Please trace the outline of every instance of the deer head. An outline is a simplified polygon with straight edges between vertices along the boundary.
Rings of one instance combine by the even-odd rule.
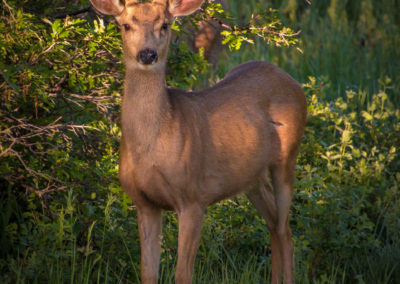
[[[115,16],[122,29],[122,33],[124,52],[124,56],[126,65],[145,70],[151,69],[164,68],[166,62],[171,31],[171,27],[174,17],[191,14],[201,6],[203,0],[155,0],[151,2],[140,3],[138,0],[90,0],[96,9],[105,14]]]

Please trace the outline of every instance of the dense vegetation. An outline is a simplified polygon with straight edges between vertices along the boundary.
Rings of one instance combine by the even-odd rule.
[[[296,277],[299,283],[318,282],[394,283],[400,276],[400,48],[400,4],[398,0],[316,1],[276,0],[266,1],[228,1],[232,29],[225,38],[231,49],[225,49],[214,73],[201,54],[193,54],[184,42],[174,43],[171,49],[168,85],[187,89],[200,87],[218,80],[232,67],[244,61],[258,59],[267,60],[280,66],[302,83],[308,100],[309,118],[298,161],[296,188],[292,211],[291,225],[295,244]],[[124,70],[121,61],[121,44],[119,31],[111,18],[98,19],[89,8],[89,1],[3,0],[0,4],[0,192],[1,219],[0,282],[5,283],[72,283],[107,282],[138,283],[140,255],[135,208],[121,191],[117,176],[118,170],[119,108]],[[195,269],[194,283],[260,283],[270,276],[269,236],[265,223],[243,196],[211,206],[208,210]],[[177,235],[176,216],[166,212],[160,273],[161,283],[172,283],[176,259]],[[280,29],[291,27],[294,31],[301,30],[298,41],[289,37],[288,42],[266,35],[262,36],[271,43],[249,36],[243,27],[251,21],[250,15],[257,13]]]

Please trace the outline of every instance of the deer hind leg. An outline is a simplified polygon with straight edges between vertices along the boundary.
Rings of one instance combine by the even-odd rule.
[[[161,238],[162,224],[162,217],[161,210],[151,205],[147,205],[145,206],[138,206],[138,224],[141,247],[141,283],[146,284],[156,284],[158,281],[158,271],[160,259]]]
[[[264,180],[257,189],[255,188],[247,194],[249,200],[260,213],[266,221],[268,228],[270,232],[270,237],[272,260],[272,265],[271,269],[272,273],[271,283],[281,283],[281,275],[283,270],[282,265],[282,259],[280,247],[281,247],[280,240],[278,236],[275,231],[276,226],[277,222],[277,216],[278,212],[275,200],[274,192],[273,192],[272,188],[267,180]]]
[[[285,283],[294,283],[294,264],[293,255],[294,251],[291,230],[289,224],[289,217],[292,198],[293,194],[294,176],[294,163],[293,165],[284,167],[278,167],[272,170],[272,180],[277,210],[277,221],[274,229],[274,233],[279,238],[280,250],[282,261],[283,272]]]
[[[175,277],[175,283],[180,284],[187,284],[192,283],[192,277],[194,264],[199,242],[201,235],[201,230],[204,213],[205,209],[197,206],[192,206],[188,208],[185,208],[179,212],[177,212],[178,218],[179,231],[178,236],[178,259]]]
[[[292,178],[283,177],[284,173],[279,169],[272,169],[272,178],[273,188],[268,181],[268,174],[265,175],[259,187],[246,194],[250,201],[260,213],[266,221],[270,234],[271,244],[272,264],[271,271],[272,269],[271,283],[282,283],[282,272],[286,283],[293,283],[293,243],[291,237],[291,231],[289,225],[289,212],[292,198],[293,186]]]

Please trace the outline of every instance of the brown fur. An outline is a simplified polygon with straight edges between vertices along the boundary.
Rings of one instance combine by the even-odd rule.
[[[122,32],[126,69],[125,90],[122,107],[122,134],[120,150],[120,180],[123,188],[137,206],[142,255],[141,267],[142,283],[157,283],[160,248],[161,224],[161,209],[170,209],[176,211],[179,223],[178,258],[175,283],[191,283],[194,262],[201,231],[201,225],[206,206],[241,193],[246,194],[265,219],[271,234],[272,266],[272,283],[281,282],[283,273],[285,282],[293,283],[293,246],[288,221],[294,181],[294,169],[299,146],[306,120],[306,100],[298,83],[282,70],[266,62],[249,62],[236,67],[218,84],[199,92],[186,92],[169,89],[165,86],[165,66],[171,30],[166,31],[161,28],[163,23],[171,23],[173,16],[185,15],[201,5],[201,0],[185,0],[169,3],[158,0],[156,5],[149,3],[127,5],[119,15],[112,12],[122,7],[113,7],[108,14],[114,14],[122,25],[129,24],[131,28]],[[143,65],[137,61],[136,55],[142,49],[154,49],[158,55],[158,61],[150,65]],[[91,0],[95,7],[99,0]]]
[[[189,33],[191,33],[191,37],[188,41],[190,46],[192,50],[196,52],[203,47],[204,51],[204,55],[207,61],[209,61],[213,66],[213,68],[216,68],[219,58],[223,46],[221,42],[223,37],[220,34],[223,29],[221,23],[222,20],[217,21],[209,17],[205,20],[199,22],[197,28],[190,26],[188,28]],[[225,0],[214,0],[214,2],[221,4],[225,11],[227,10],[227,5]]]

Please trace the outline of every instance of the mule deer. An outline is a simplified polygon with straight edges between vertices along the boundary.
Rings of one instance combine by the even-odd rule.
[[[187,29],[190,34],[192,34],[191,38],[187,40],[189,44],[192,51],[196,52],[203,47],[204,50],[204,55],[206,60],[211,63],[214,69],[216,68],[222,48],[222,38],[220,33],[223,29],[221,24],[222,20],[220,19],[217,21],[209,17],[207,19],[199,22],[197,28],[189,25]],[[225,0],[213,0],[213,2],[220,4],[227,11],[227,4]]]
[[[175,283],[191,283],[194,263],[200,237],[202,220],[207,206],[226,198],[245,192],[250,201],[260,212],[265,219],[271,235],[272,267],[272,282],[293,282],[293,247],[288,220],[293,190],[295,161],[306,120],[306,101],[301,88],[295,80],[278,68],[266,62],[249,62],[236,67],[221,81],[212,87],[198,92],[186,92],[168,89],[165,82],[165,71],[170,35],[170,26],[174,17],[187,15],[199,8],[203,0],[156,0],[152,2],[140,3],[136,1],[106,0],[90,0],[101,13],[115,15],[122,28],[123,46],[126,74],[121,119],[122,135],[120,145],[120,180],[123,188],[137,207],[138,223],[141,246],[141,283],[157,283],[161,241],[162,210],[176,210],[179,225],[178,244],[178,257],[175,279]]]

